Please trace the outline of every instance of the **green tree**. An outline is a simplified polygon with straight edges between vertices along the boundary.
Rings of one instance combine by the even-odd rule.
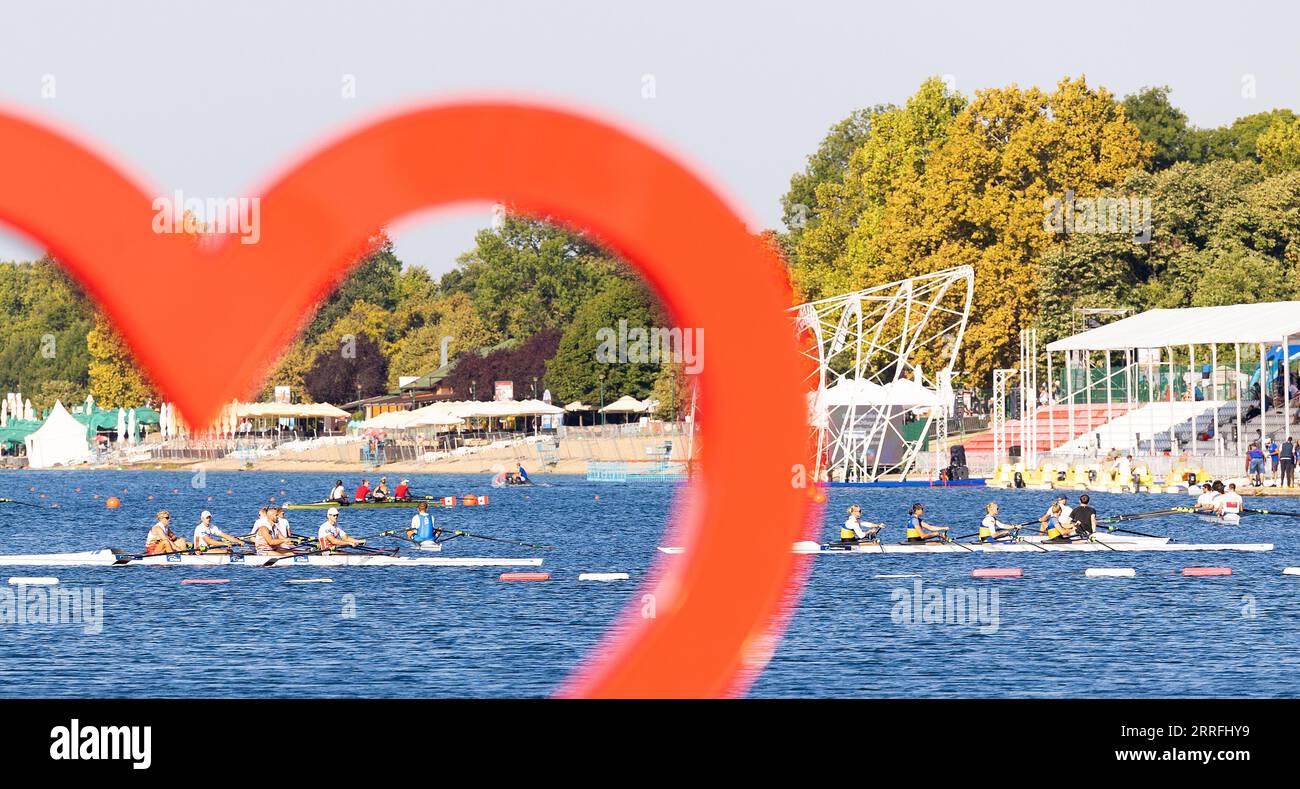
[[[1274,109],[1238,118],[1227,127],[1196,130],[1192,139],[1194,161],[1205,162],[1220,160],[1245,161],[1257,163],[1261,160],[1257,147],[1258,139],[1276,122],[1290,123],[1296,119],[1296,114],[1288,109]]]
[[[84,403],[87,393],[86,388],[82,385],[67,381],[50,379],[42,382],[33,393],[30,398],[35,409],[39,412],[43,412],[53,406],[57,400],[70,410],[75,406]]]
[[[607,281],[598,294],[581,305],[573,319],[565,328],[556,354],[547,365],[546,380],[558,402],[564,403],[579,400],[592,404],[599,404],[602,376],[606,404],[624,395],[643,398],[648,395],[658,373],[658,364],[633,362],[616,354],[608,359],[600,359],[597,352],[608,332],[619,333],[621,321],[626,321],[627,329],[663,326],[662,312],[643,284],[626,277],[616,277]]]
[[[816,197],[817,190],[822,184],[841,182],[845,177],[852,154],[866,142],[870,135],[872,117],[895,109],[894,105],[882,104],[870,108],[856,110],[833,126],[823,139],[817,150],[809,156],[805,169],[791,176],[789,189],[782,199],[783,221],[795,243],[807,224],[816,220],[818,205]]]
[[[149,401],[158,401],[159,397],[155,386],[146,378],[124,342],[103,315],[96,315],[93,327],[88,333],[86,339],[91,361],[89,365],[90,390],[97,404],[104,408],[137,406]]]
[[[1161,170],[1191,157],[1193,150],[1192,140],[1193,131],[1184,112],[1173,106],[1169,99],[1170,90],[1168,86],[1142,88],[1139,92],[1125,97],[1122,104],[1126,115],[1140,130],[1142,138],[1154,145],[1151,166],[1152,170]]]
[[[966,103],[962,97],[950,91],[938,77],[926,80],[904,108],[880,111],[870,117],[870,135],[850,154],[847,167],[839,179],[828,178],[817,185],[809,223],[789,248],[794,284],[803,298],[814,299],[889,281],[893,272],[886,270],[878,245],[889,196],[903,184],[915,180],[924,172],[928,158],[941,146],[955,117]]]
[[[1257,139],[1257,151],[1264,171],[1270,175],[1292,170],[1300,169],[1300,119],[1288,121],[1278,119]]]
[[[475,248],[459,259],[461,270],[443,280],[443,292],[461,292],[471,295],[477,312],[487,329],[502,337],[525,338],[545,328],[560,328],[572,318],[580,305],[595,293],[603,282],[619,270],[620,264],[585,236],[544,221],[510,213],[497,230],[485,229],[477,233]]]
[[[341,281],[319,306],[303,334],[309,339],[322,335],[342,317],[351,311],[355,302],[362,301],[390,312],[396,308],[401,294],[402,278],[402,264],[394,253],[391,239],[383,232],[370,239],[368,246],[369,252]]]
[[[1062,80],[1053,93],[1013,86],[983,91],[955,118],[943,143],[927,158],[923,175],[905,181],[889,195],[878,243],[883,263],[878,281],[966,264],[975,268],[974,320],[967,329],[960,364],[978,380],[987,380],[993,368],[1010,366],[1016,357],[1019,331],[1036,323],[1039,308],[1038,265],[1052,245],[1064,242],[1047,227],[1050,198],[1061,199],[1069,190],[1080,197],[1095,197],[1147,163],[1151,147],[1106,89],[1092,89],[1082,77]]]

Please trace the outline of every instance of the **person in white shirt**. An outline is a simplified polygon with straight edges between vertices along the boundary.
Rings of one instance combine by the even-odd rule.
[[[332,490],[327,500],[342,503],[347,502],[347,494],[341,479],[336,481],[335,485]]]
[[[981,523],[978,534],[980,542],[1006,540],[1014,538],[1014,531],[1020,527],[1002,522],[998,519],[999,507],[996,502],[991,502],[986,505],[986,514]]]
[[[1201,511],[1212,512],[1217,510],[1217,500],[1219,495],[1215,492],[1211,483],[1205,483],[1202,487],[1202,492],[1198,497],[1196,503],[1196,509]]]
[[[1215,511],[1220,517],[1227,516],[1240,516],[1243,508],[1243,498],[1237,493],[1235,484],[1228,484],[1228,489],[1216,499]]]
[[[267,517],[272,526],[275,536],[282,539],[291,540],[292,535],[287,517],[285,517],[282,509],[275,507],[269,507],[267,513]]]
[[[411,518],[410,528],[406,531],[406,537],[421,543],[436,541],[438,535],[442,530],[435,528],[435,518],[428,510],[427,502],[420,502],[417,508],[417,512]]]
[[[202,511],[200,518],[200,524],[195,528],[193,544],[197,548],[212,553],[224,553],[235,544],[245,545],[244,540],[226,533],[216,526],[209,511]]]
[[[849,507],[847,511],[848,516],[840,532],[840,542],[856,542],[873,540],[884,526],[884,524],[866,522],[861,520],[860,507],[856,504]]]
[[[339,524],[339,510],[331,507],[327,512],[326,521],[321,524],[318,530],[317,543],[320,550],[332,550],[337,548],[350,546],[355,547],[363,544],[362,540],[351,538]]]

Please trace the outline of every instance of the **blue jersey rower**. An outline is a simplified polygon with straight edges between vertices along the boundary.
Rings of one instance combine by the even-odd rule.
[[[906,532],[907,542],[912,543],[935,540],[946,541],[949,527],[941,527],[926,523],[924,519],[924,506],[919,503],[914,503],[911,509],[909,523]]]

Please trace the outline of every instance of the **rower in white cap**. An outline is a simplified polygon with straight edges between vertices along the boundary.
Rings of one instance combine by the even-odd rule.
[[[227,534],[214,524],[211,512],[205,510],[201,513],[199,525],[195,528],[193,544],[196,549],[214,553],[227,553],[229,548],[235,544],[244,545],[245,541],[237,537]]]
[[[339,547],[364,545],[364,541],[352,538],[342,529],[338,522],[339,510],[332,507],[327,512],[327,519],[319,527],[317,540],[318,546],[321,550],[331,550]]]

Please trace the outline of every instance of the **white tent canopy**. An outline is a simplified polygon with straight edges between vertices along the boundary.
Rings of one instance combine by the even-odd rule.
[[[1047,352],[1124,350],[1138,348],[1182,347],[1187,345],[1280,343],[1283,337],[1300,336],[1300,301],[1288,301],[1208,307],[1151,310],[1048,344]]]
[[[42,426],[25,438],[29,468],[37,469],[90,461],[93,457],[87,441],[87,428],[70,414],[57,400],[49,415]]]
[[[645,403],[629,395],[626,395],[600,409],[602,413],[642,413],[648,410]]]

